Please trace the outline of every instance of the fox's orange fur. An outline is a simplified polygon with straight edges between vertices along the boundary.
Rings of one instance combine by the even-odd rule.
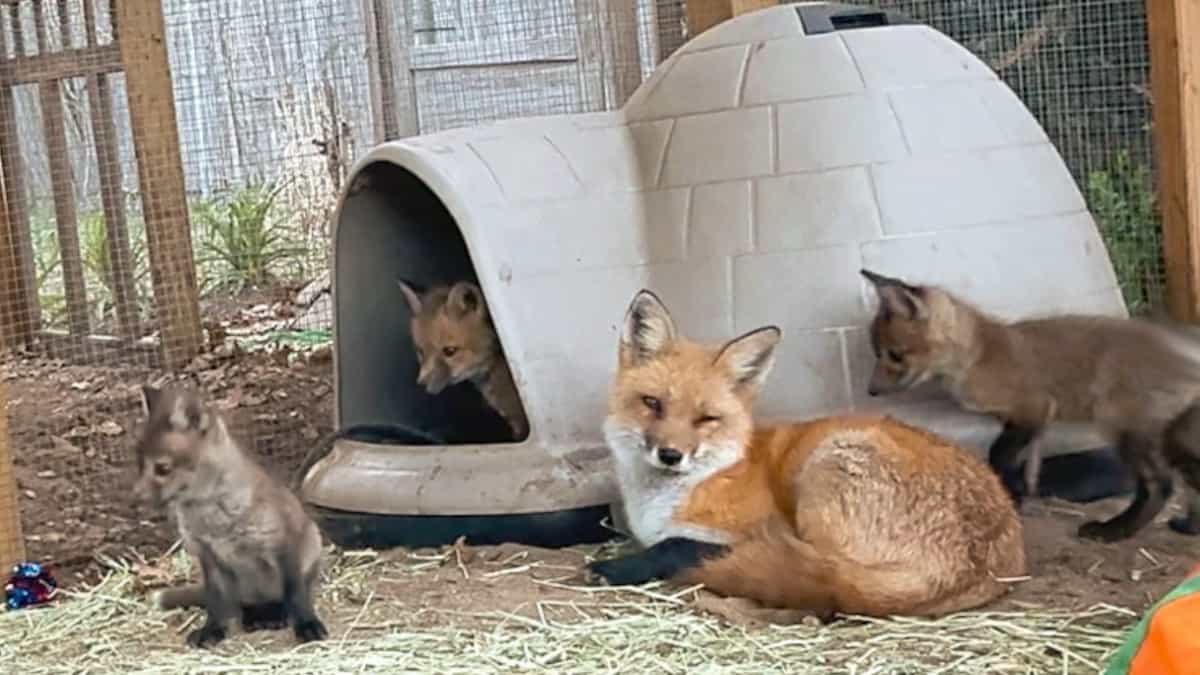
[[[842,416],[756,429],[752,419],[753,401],[771,366],[780,331],[772,326],[749,333],[715,349],[679,337],[667,310],[649,290],[640,292],[628,310],[604,434],[614,454],[619,485],[633,535],[646,548],[675,537],[726,545],[725,552],[677,574],[683,581],[702,583],[716,593],[753,599],[768,606],[807,610],[819,614],[938,615],[983,605],[1007,591],[1003,579],[1026,573],[1021,523],[1000,482],[985,464],[942,438],[884,416]]]
[[[399,284],[411,312],[410,329],[419,365],[418,383],[434,396],[447,386],[467,381],[476,387],[490,406],[503,417],[510,427],[513,441],[525,440],[529,431],[528,421],[509,367],[504,355],[481,290],[477,285],[466,281],[424,289],[400,279]]]

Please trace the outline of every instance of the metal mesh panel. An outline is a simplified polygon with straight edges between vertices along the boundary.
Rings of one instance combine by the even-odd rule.
[[[985,61],[1015,91],[1045,129],[1078,182],[1106,242],[1130,312],[1143,313],[1161,307],[1165,301],[1165,272],[1161,247],[1161,223],[1154,199],[1147,29],[1144,3],[1140,0],[1084,0],[1070,4],[1026,0],[858,0],[860,4],[898,10],[947,34]]]
[[[0,0],[0,335],[6,350],[0,361],[0,383],[7,395],[8,436],[27,552],[81,572],[96,552],[158,551],[175,538],[162,520],[131,503],[132,447],[141,417],[140,385],[182,379],[202,389],[227,415],[237,436],[277,475],[286,477],[332,424],[329,269],[330,215],[351,163],[375,142],[522,116],[599,111],[619,107],[643,80],[688,38],[683,0],[308,0],[166,0],[161,4],[127,0]],[[996,68],[1045,126],[1083,188],[1107,239],[1127,300],[1136,311],[1161,304],[1163,280],[1158,224],[1148,172],[1150,152],[1145,19],[1140,0],[1086,1],[1065,6],[1014,0],[911,0],[885,3],[947,32]],[[21,536],[6,499],[4,442],[0,442],[0,543]]]

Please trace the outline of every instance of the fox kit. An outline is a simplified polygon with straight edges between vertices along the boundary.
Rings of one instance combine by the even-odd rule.
[[[208,647],[224,640],[229,621],[239,614],[244,631],[284,628],[290,622],[300,642],[324,639],[328,632],[314,611],[313,598],[319,579],[320,532],[293,494],[273,480],[245,454],[230,435],[222,418],[193,392],[175,388],[145,387],[142,393],[147,422],[137,449],[139,476],[134,493],[140,500],[172,511],[188,554],[199,562],[201,584],[163,591],[156,600],[162,609],[202,605],[207,612],[206,624],[187,635],[189,645]]]
[[[1025,472],[1025,486],[1018,471],[1019,456],[1027,449],[1026,468],[1040,462],[1040,438],[1045,427],[1053,421],[1092,423],[1113,440],[1123,461],[1132,469],[1136,482],[1135,496],[1125,511],[1110,520],[1084,523],[1078,531],[1081,537],[1112,541],[1130,537],[1158,515],[1172,491],[1172,468],[1179,470],[1193,489],[1200,488],[1200,342],[1189,340],[1187,332],[1138,320],[1093,316],[1063,316],[1004,323],[939,287],[913,285],[863,269],[881,301],[869,331],[877,359],[868,390],[873,395],[893,393],[935,378],[965,408],[997,417],[1005,426],[989,449],[989,460],[1015,498],[1036,486],[1036,470]],[[1172,519],[1169,524],[1175,532],[1200,534],[1200,508],[1194,499],[1186,517]]]
[[[425,290],[406,280],[397,280],[412,314],[410,328],[417,357],[420,365],[418,381],[429,394],[436,395],[449,385],[470,381],[476,386],[490,406],[506,420],[512,432],[514,441],[522,441],[528,434],[528,422],[508,365],[502,354],[499,342],[481,291],[474,283],[461,281],[449,286],[436,286]]]
[[[626,314],[604,433],[613,455],[618,485],[633,536],[644,549],[634,555],[590,564],[590,571],[612,584],[636,584],[660,577],[702,584],[718,594],[750,599],[768,607],[806,611],[827,618],[836,612],[872,615],[939,615],[984,605],[1007,591],[1002,579],[1026,573],[1021,523],[997,476],[982,462],[947,441],[887,417],[858,416],[832,417],[778,427],[755,428],[750,409],[771,367],[781,332],[777,327],[759,328],[712,349],[679,336],[667,309],[651,291],[638,292]]]

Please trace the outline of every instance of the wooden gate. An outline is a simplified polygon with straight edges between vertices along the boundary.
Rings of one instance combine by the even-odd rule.
[[[3,181],[3,207],[0,211],[0,313],[0,346],[42,346],[91,361],[99,349],[125,351],[158,344],[169,365],[184,364],[200,348],[201,334],[193,258],[161,4],[155,0],[80,0],[79,5],[62,0],[0,0],[0,177]],[[110,278],[117,318],[117,335],[94,335],[80,250],[79,227],[71,154],[64,113],[64,83],[77,77],[85,80],[92,137],[95,141]],[[16,86],[36,85],[50,169],[53,208],[67,314],[67,330],[50,330],[43,326],[31,235],[28,169],[24,164],[14,105]],[[123,198],[121,165],[116,140],[111,77],[123,72],[138,173],[159,336],[156,340],[144,335],[137,312],[131,249]],[[107,17],[111,30],[99,30],[100,19]],[[68,12],[68,7],[82,6],[82,17]]]
[[[641,81],[636,5],[631,0],[363,0],[372,54],[376,135],[380,140],[517,117],[603,110],[618,107]]]

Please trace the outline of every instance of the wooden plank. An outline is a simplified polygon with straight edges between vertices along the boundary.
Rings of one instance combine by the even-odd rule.
[[[25,296],[20,285],[20,268],[17,249],[13,241],[4,181],[3,167],[0,165],[0,349],[11,348],[27,342],[20,333],[25,304]]]
[[[143,337],[130,341],[118,337],[101,335],[73,336],[64,331],[47,329],[38,332],[37,350],[48,358],[99,366],[135,364],[152,368],[161,368],[160,341],[151,337]]]
[[[432,70],[455,67],[520,64],[533,62],[574,61],[576,57],[575,37],[556,35],[516,42],[505,36],[490,37],[476,42],[461,42],[416,46],[411,51],[411,69],[416,70]]]
[[[642,81],[638,37],[637,12],[635,4],[629,0],[599,0],[601,41],[604,69],[605,109],[615,109],[621,107]]]
[[[17,132],[14,93],[11,86],[0,84],[0,173],[3,177],[7,206],[6,210],[9,242],[19,273],[10,279],[14,285],[11,310],[16,314],[11,317],[10,334],[18,343],[31,344],[41,319],[32,242],[26,184],[26,173]],[[21,23],[13,20],[13,7],[0,8],[0,52],[6,52],[5,26]],[[14,29],[17,44],[21,44],[20,29]]]
[[[693,38],[715,25],[732,17],[732,11],[730,0],[687,0],[686,9],[689,38]]]
[[[600,5],[598,0],[581,0],[575,3],[575,43],[576,67],[580,103],[583,109],[591,111],[605,109],[605,96],[602,35],[599,26],[603,18]]]
[[[0,84],[33,84],[47,81],[120,72],[122,68],[119,51],[116,45],[108,44],[99,46],[74,48],[65,51],[0,60]]]
[[[1168,308],[1171,315],[1181,321],[1200,321],[1200,92],[1196,84],[1200,74],[1200,4],[1192,0],[1146,0],[1151,64],[1150,70],[1153,107],[1153,130],[1157,169],[1157,185],[1163,225],[1163,243],[1167,277]]]
[[[779,0],[730,0],[732,16],[736,16],[761,9],[775,6],[779,4]]]
[[[377,0],[361,0],[361,8],[363,15],[364,31],[367,48],[368,82],[368,90],[372,115],[372,143],[381,143],[387,140],[387,117],[393,106],[385,107],[383,102],[384,94],[381,75],[382,59],[380,55],[379,42],[380,27],[377,18]]]
[[[398,100],[397,96],[393,58],[392,34],[390,30],[377,30],[379,69],[378,73],[384,126],[384,139],[391,140],[401,137],[400,126],[396,108]],[[375,2],[376,27],[391,25],[391,2]]]
[[[80,250],[72,170],[69,157],[70,145],[67,138],[60,81],[46,81],[38,85],[53,196],[56,226],[70,331],[77,336],[90,333],[90,324],[83,265]],[[35,37],[39,53],[45,53],[50,43],[47,31],[46,3],[37,3],[35,14]]]
[[[116,0],[115,24],[119,27],[119,46],[126,75],[125,81],[139,177],[155,301],[161,335],[164,366],[175,368],[185,365],[202,347],[202,335],[194,261],[171,75],[166,46],[164,21],[161,4],[158,0]]]
[[[414,72],[411,62],[413,40],[407,11],[392,11],[393,3],[388,0],[382,0],[379,4],[381,10],[377,16],[381,30],[397,37],[388,43],[394,92],[393,108],[397,124],[396,132],[400,138],[421,134]]]
[[[101,199],[106,228],[110,278],[106,280],[112,292],[121,336],[129,340],[136,339],[140,331],[132,253],[125,210],[121,169],[111,92],[107,74],[97,74],[86,79],[92,130],[95,143],[101,191]],[[95,11],[91,0],[82,0],[84,8],[85,34],[90,47],[97,42]]]
[[[25,560],[24,538],[21,525],[18,495],[14,465],[14,453],[8,431],[7,416],[7,397],[4,385],[0,381],[0,566],[4,569],[11,569],[11,565]]]

